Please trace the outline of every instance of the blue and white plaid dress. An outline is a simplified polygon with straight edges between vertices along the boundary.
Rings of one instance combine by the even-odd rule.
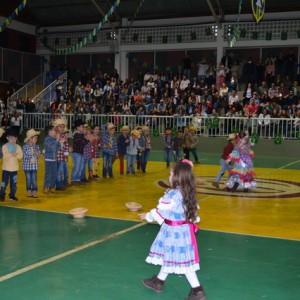
[[[199,264],[197,244],[195,237],[194,224],[187,224],[184,214],[184,209],[182,203],[183,199],[180,189],[169,189],[159,200],[157,208],[153,209],[147,214],[146,218],[149,223],[155,221],[161,225],[160,230],[153,243],[146,261],[148,263],[162,266],[164,272],[179,274],[184,274],[195,271],[200,269]],[[181,225],[167,225],[171,222],[173,224],[177,224],[184,223]]]

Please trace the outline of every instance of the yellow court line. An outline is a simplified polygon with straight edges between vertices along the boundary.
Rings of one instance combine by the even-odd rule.
[[[123,230],[117,232],[100,239],[91,242],[62,253],[60,254],[39,262],[18,270],[16,271],[0,277],[0,282],[2,282],[32,270],[45,265],[51,263],[60,259],[78,252],[90,247],[94,246],[98,244],[114,238],[128,232],[145,225],[147,223],[138,223],[138,224]]]

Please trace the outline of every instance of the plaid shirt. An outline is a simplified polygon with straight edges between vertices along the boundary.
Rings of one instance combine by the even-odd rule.
[[[85,145],[83,155],[85,160],[86,159],[93,157],[91,155],[91,151],[92,147],[91,146],[91,142],[89,142],[89,143]]]
[[[85,138],[84,134],[81,133],[77,131],[75,131],[73,135],[73,152],[81,154],[85,153],[84,152],[84,147],[90,142]]]
[[[173,139],[171,133],[170,135],[166,135],[165,133],[164,138],[164,147],[165,149],[169,149],[172,148],[172,143]]]
[[[62,146],[58,151],[57,156],[57,161],[66,161],[68,160],[69,150],[69,146],[67,141],[65,141]],[[65,154],[68,153],[67,155]]]
[[[101,127],[102,138],[101,139],[101,147],[103,151],[103,153],[108,153],[106,154],[114,155],[118,153],[118,151],[116,139],[115,137],[110,135],[108,131],[104,129],[103,124]]]
[[[22,163],[23,161],[22,168],[25,171],[33,171],[38,169],[38,158],[35,153],[40,150],[38,145],[35,145],[31,146],[28,144],[24,144],[23,147],[23,158]]]

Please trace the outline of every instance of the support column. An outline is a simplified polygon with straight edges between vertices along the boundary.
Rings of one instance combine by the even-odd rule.
[[[216,67],[218,67],[219,63],[220,63],[222,58],[224,55],[224,26],[221,26],[221,28],[218,28],[217,35],[217,56]]]
[[[115,66],[117,69],[120,76],[120,79],[124,81],[127,77],[128,79],[128,70],[129,72],[128,60],[127,56],[128,52],[124,51],[121,51],[117,54],[115,54]],[[116,63],[118,60],[118,67],[116,67]]]

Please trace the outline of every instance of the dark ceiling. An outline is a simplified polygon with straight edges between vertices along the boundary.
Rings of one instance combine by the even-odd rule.
[[[70,25],[91,24],[99,23],[102,19],[103,15],[107,13],[114,2],[113,0],[27,0],[27,4],[16,20],[42,27]],[[167,18],[176,18],[202,16],[211,16],[212,12],[206,0],[121,0],[116,13],[112,16],[111,21],[115,21],[119,22],[123,18],[133,19],[141,2],[143,3],[140,10],[135,19],[136,20],[143,20]],[[300,1],[298,0],[266,0],[266,9],[264,13],[297,11],[300,10]],[[239,6],[240,0],[209,0],[216,15],[237,15]],[[6,17],[10,16],[15,9],[23,0],[10,0],[8,1],[1,1],[0,15]],[[251,0],[243,1],[242,2],[242,14],[252,14],[251,4]]]

